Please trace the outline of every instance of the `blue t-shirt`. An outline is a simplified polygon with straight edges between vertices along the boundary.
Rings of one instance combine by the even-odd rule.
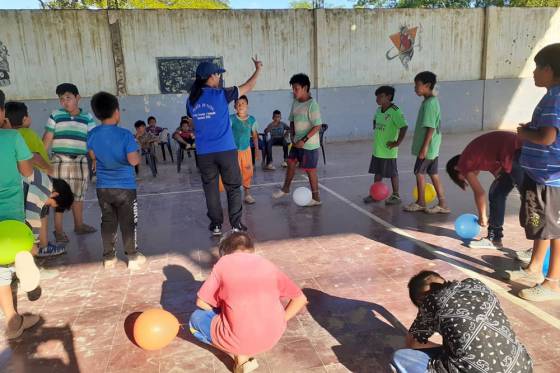
[[[97,162],[96,171],[97,179],[96,188],[122,189],[136,189],[136,184],[134,168],[128,161],[127,154],[138,151],[139,147],[131,132],[116,125],[109,125],[103,124],[90,131],[88,135],[87,146],[88,150],[93,150]]]
[[[238,87],[224,88],[216,88],[204,87],[202,94],[193,106],[187,99],[187,113],[193,120],[194,128],[196,139],[197,154],[201,155],[237,149],[232,132],[228,106],[230,102],[238,98]]]
[[[553,144],[546,146],[533,143],[529,141],[524,141],[522,148],[520,159],[520,163],[523,168],[530,177],[539,184],[556,187],[560,187],[560,137],[557,132],[560,131],[560,85],[556,85],[548,90],[535,109],[530,123],[527,128],[533,130],[537,130],[544,127],[554,127],[557,131],[556,139]]]

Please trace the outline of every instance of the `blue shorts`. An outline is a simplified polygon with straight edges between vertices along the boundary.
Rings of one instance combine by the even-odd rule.
[[[203,343],[207,344],[212,345],[211,332],[211,327],[212,319],[218,315],[214,310],[205,311],[207,310],[196,309],[193,313],[190,318],[189,323],[189,327],[191,332],[196,339]]]
[[[318,161],[319,155],[318,149],[309,150],[292,146],[289,153],[288,161],[293,163],[295,162],[299,162],[299,167],[308,170],[313,170],[317,168]]]

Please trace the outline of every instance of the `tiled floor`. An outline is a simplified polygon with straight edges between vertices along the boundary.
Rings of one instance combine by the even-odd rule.
[[[244,220],[258,241],[258,252],[277,264],[303,288],[310,301],[308,308],[289,323],[288,330],[276,347],[259,358],[259,372],[385,372],[393,349],[403,346],[403,337],[415,314],[415,308],[408,299],[406,283],[410,276],[425,268],[436,270],[448,278],[463,278],[473,273],[484,278],[495,287],[517,334],[534,358],[537,372],[560,372],[560,303],[529,304],[512,296],[512,291],[528,284],[512,284],[499,280],[499,270],[515,267],[510,253],[530,246],[517,224],[518,197],[512,195],[509,200],[506,227],[506,249],[502,251],[468,250],[453,233],[453,221],[457,215],[475,210],[470,192],[462,192],[443,177],[453,213],[450,217],[403,213],[399,206],[387,207],[381,204],[364,206],[361,201],[372,180],[368,174],[370,142],[327,144],[328,165],[320,165],[323,206],[311,209],[296,207],[290,199],[273,202],[270,195],[284,176],[283,170],[271,172],[256,171],[254,193],[257,203],[244,209]],[[36,312],[42,316],[42,323],[14,342],[0,341],[0,372],[227,372],[231,365],[230,359],[222,353],[199,346],[183,328],[172,343],[160,351],[144,352],[130,341],[131,326],[140,311],[153,307],[162,307],[173,313],[185,324],[193,310],[196,292],[217,258],[216,241],[210,237],[199,177],[189,159],[188,166],[178,176],[173,165],[160,163],[160,175],[154,180],[144,168],[138,191],[140,209],[139,242],[149,261],[145,269],[130,273],[122,260],[116,269],[108,271],[102,269],[100,234],[79,238],[70,233],[69,254],[42,264],[60,271],[58,278],[43,280],[42,297],[31,303],[24,294],[17,295],[20,312]],[[409,143],[404,143],[399,161],[402,192],[408,202],[413,180]],[[458,152],[474,134],[445,136],[442,160]],[[86,204],[86,221],[98,226],[99,211],[92,186]],[[67,216],[67,231],[72,232],[71,218]]]

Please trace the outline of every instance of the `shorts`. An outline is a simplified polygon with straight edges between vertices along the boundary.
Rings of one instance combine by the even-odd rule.
[[[15,273],[15,267],[10,265],[4,265],[0,266],[0,286],[10,286],[12,282],[13,278],[13,276]]]
[[[238,155],[238,162],[241,175],[242,179],[242,186],[247,189],[249,189],[251,185],[253,174],[253,169],[251,148],[248,148],[244,150],[238,150],[237,157]],[[220,176],[219,183],[219,191],[223,192],[224,190],[223,184]]]
[[[86,193],[89,179],[89,170],[87,158],[85,155],[73,156],[69,156],[61,154],[53,154],[51,161],[53,168],[53,177],[62,179],[68,183],[74,195],[74,201],[83,201]]]
[[[417,158],[414,167],[414,173],[415,175],[419,174],[424,175],[426,174],[430,175],[434,175],[438,174],[438,157],[435,158],[431,160],[427,159],[421,159]]]
[[[288,158],[288,162],[292,163],[299,162],[299,167],[305,170],[313,170],[317,168],[319,153],[318,149],[308,150],[309,149],[297,148],[292,146],[289,153]]]
[[[213,310],[204,310],[198,309],[193,312],[190,318],[189,323],[189,327],[191,332],[196,339],[203,343],[207,344],[212,345],[211,328],[211,324],[214,317],[217,317],[217,313]]]
[[[526,176],[521,189],[521,195],[520,224],[525,228],[526,238],[530,240],[537,240],[560,239],[560,187],[554,187],[538,184],[530,177]]]
[[[372,155],[369,168],[369,173],[379,175],[384,178],[390,178],[398,176],[397,159],[391,159],[379,158]]]

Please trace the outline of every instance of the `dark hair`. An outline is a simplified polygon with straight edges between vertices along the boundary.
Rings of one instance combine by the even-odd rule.
[[[437,82],[437,78],[435,74],[429,71],[425,71],[416,75],[414,79],[414,82],[420,81],[421,83],[430,85],[430,89],[434,89],[435,86]]]
[[[119,110],[119,103],[117,97],[112,94],[107,92],[101,91],[92,96],[91,101],[91,106],[92,110],[97,118],[102,121],[111,118],[116,111]]]
[[[252,238],[248,233],[244,232],[234,232],[224,237],[220,242],[219,247],[219,255],[222,256],[230,254],[237,250],[240,246],[249,249],[254,249],[254,242]]]
[[[22,102],[10,101],[5,104],[5,117],[9,120],[10,124],[13,128],[17,128],[23,126],[23,118],[28,116],[28,107]]]
[[[147,123],[151,122],[149,121],[153,119],[154,120],[157,122],[157,118],[156,120],[155,116],[149,116],[147,119]]]
[[[197,77],[194,82],[191,88],[188,100],[190,105],[194,106],[203,93],[203,88],[206,83],[207,83],[208,79],[208,78],[204,79]]]
[[[278,110],[274,110],[273,112],[273,116],[277,115],[281,115],[281,112]]]
[[[462,190],[466,190],[466,183],[465,181],[460,179],[459,176],[460,175],[459,171],[455,168],[457,165],[460,159],[460,155],[456,155],[449,160],[446,165],[446,169],[449,176],[455,184],[459,186]]]
[[[137,129],[143,126],[144,126],[145,128],[146,124],[143,120],[138,120],[134,123],[134,127]]]
[[[444,284],[428,282],[429,277],[436,277],[441,279],[445,281],[445,279],[440,275],[437,272],[424,270],[419,273],[411,278],[408,283],[409,295],[412,302],[415,306],[420,307],[426,295],[426,293],[423,288],[429,284],[430,289],[428,291],[438,290],[444,287],[445,283]]]
[[[0,92],[0,109],[4,109],[5,105],[5,95],[3,91],[1,89]]]
[[[551,44],[543,48],[535,55],[534,60],[537,66],[541,68],[548,66],[552,69],[554,77],[560,78],[560,43],[554,43],[556,44]]]
[[[56,201],[57,205],[56,212],[62,212],[70,209],[74,201],[74,196],[69,185],[66,181],[57,178],[53,178],[52,181],[53,191],[58,193],[58,196],[52,198]]]
[[[309,93],[310,89],[310,85],[311,85],[309,77],[306,74],[300,73],[292,76],[289,82],[290,85],[298,84],[303,87],[307,87],[307,90]]]
[[[383,94],[391,96],[391,99],[389,100],[394,101],[395,91],[394,87],[390,86],[382,86],[378,88],[377,88],[375,92],[376,97],[377,96],[381,94]]]
[[[239,97],[235,100],[235,104],[240,100],[244,100],[248,103],[247,104],[249,103],[248,99],[246,95],[243,95]]]
[[[56,95],[60,97],[66,93],[70,93],[74,95],[75,96],[79,95],[79,92],[77,86],[71,83],[61,83],[63,84],[59,84],[56,88]]]

